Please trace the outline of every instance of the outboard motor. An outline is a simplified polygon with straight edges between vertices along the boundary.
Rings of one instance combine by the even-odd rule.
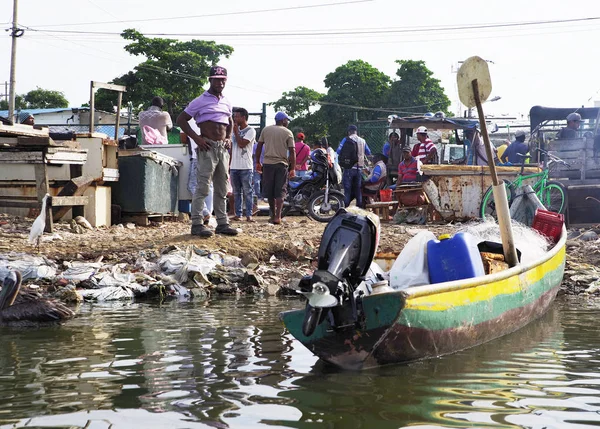
[[[317,326],[328,317],[330,325],[335,329],[362,324],[361,296],[355,296],[355,290],[364,279],[372,262],[379,240],[379,218],[373,214],[359,209],[340,209],[324,230],[319,250],[317,270],[311,275],[301,279],[299,292],[308,298],[302,332],[307,336],[312,335]]]

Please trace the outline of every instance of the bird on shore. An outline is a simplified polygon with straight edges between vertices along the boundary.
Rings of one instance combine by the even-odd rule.
[[[19,294],[22,278],[21,273],[17,271],[12,271],[5,277],[0,295],[0,325],[12,324],[23,325],[56,322],[72,318],[74,316],[74,312],[60,302],[43,298],[35,293],[24,293]]]
[[[42,238],[46,223],[46,208],[47,200],[50,196],[47,192],[42,200],[42,204],[41,211],[38,217],[34,221],[32,225],[29,237],[29,244],[36,244],[38,252],[39,254],[41,240]]]

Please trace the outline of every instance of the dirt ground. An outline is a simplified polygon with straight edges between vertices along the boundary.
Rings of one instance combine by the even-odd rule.
[[[218,251],[241,258],[244,265],[269,263],[275,256],[278,265],[287,273],[281,279],[282,283],[312,271],[311,264],[317,254],[322,234],[326,224],[317,222],[303,216],[289,216],[281,226],[269,224],[266,217],[259,216],[256,223],[232,222],[234,226],[243,229],[237,237],[215,236],[205,240],[190,235],[191,224],[189,219],[166,221],[145,227],[130,224],[90,229],[75,228],[68,222],[57,222],[53,234],[45,234],[39,253],[60,264],[64,261],[96,261],[101,260],[105,263],[133,263],[142,252],[146,255],[156,255],[168,248],[193,245],[197,248],[209,251]],[[583,231],[571,231],[567,245],[567,261],[562,293],[577,294],[589,292],[590,285],[600,284],[600,241],[584,241],[579,238]],[[0,214],[0,254],[19,253],[38,254],[38,250],[27,241],[33,219]],[[397,254],[420,229],[428,229],[437,235],[454,232],[460,224],[433,225],[419,226],[382,223],[378,253]]]
[[[239,222],[232,222],[233,226],[242,230],[237,237],[229,237],[217,235],[207,239],[198,238],[190,235],[191,224],[189,220],[179,221],[166,221],[143,227],[130,224],[96,228],[92,230],[84,229],[82,234],[75,233],[68,222],[56,222],[54,234],[46,233],[39,252],[49,258],[60,261],[76,259],[93,260],[103,255],[104,260],[121,259],[130,254],[135,254],[141,250],[160,250],[167,246],[176,245],[192,245],[207,250],[218,250],[234,256],[239,256],[246,262],[267,262],[274,254],[277,258],[293,261],[300,257],[310,257],[316,255],[322,234],[326,224],[317,222],[302,216],[291,216],[281,225],[272,225],[267,222],[267,217],[256,217],[257,223]],[[15,217],[10,215],[0,214],[0,253],[19,252],[37,254],[36,247],[26,242],[33,219]],[[415,230],[424,229],[424,226],[407,226],[388,224],[382,224],[380,243],[380,252],[399,252],[413,235]],[[436,234],[449,233],[455,228],[451,225],[426,226]]]

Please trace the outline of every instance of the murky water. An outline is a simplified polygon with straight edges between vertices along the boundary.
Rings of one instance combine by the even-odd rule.
[[[334,428],[435,428],[490,427],[573,428],[600,427],[600,301],[558,299],[550,313],[517,333],[482,346],[443,358],[402,366],[393,366],[361,373],[340,372],[324,366],[285,332],[277,317],[278,312],[298,306],[298,301],[244,298],[215,300],[205,303],[171,303],[162,306],[143,304],[83,307],[78,318],[60,327],[20,330],[0,327],[0,428],[166,428],[251,427]]]

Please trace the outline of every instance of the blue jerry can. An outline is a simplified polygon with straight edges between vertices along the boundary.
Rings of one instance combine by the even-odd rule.
[[[427,244],[427,258],[430,283],[432,284],[475,277],[485,275],[484,265],[479,252],[477,240],[473,235],[463,232],[459,232],[453,236],[446,234],[440,236],[438,240],[430,240]]]

